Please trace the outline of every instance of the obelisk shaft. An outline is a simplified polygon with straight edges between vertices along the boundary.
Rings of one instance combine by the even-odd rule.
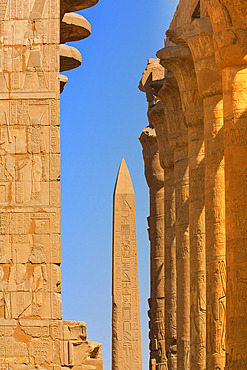
[[[140,316],[138,279],[137,254],[135,214],[135,205],[134,192],[131,180],[126,163],[123,158],[120,166],[114,192],[113,231],[113,276],[112,299],[112,370],[142,370],[141,347]]]

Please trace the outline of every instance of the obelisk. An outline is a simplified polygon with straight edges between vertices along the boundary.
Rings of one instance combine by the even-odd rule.
[[[135,198],[134,191],[130,175],[124,159],[122,159],[119,170],[115,186],[113,200],[113,256],[112,263],[113,267],[112,288],[112,370],[142,370],[141,344],[140,315],[138,278],[137,251],[135,214]]]

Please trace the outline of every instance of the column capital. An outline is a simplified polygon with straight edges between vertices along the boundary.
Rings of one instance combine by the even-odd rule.
[[[166,71],[159,63],[159,59],[149,59],[148,64],[144,72],[139,86],[140,90],[146,92],[147,99],[148,103],[148,117],[150,126],[154,127],[157,135],[157,140],[161,165],[165,171],[169,171],[173,166],[173,152],[169,144],[168,139],[168,134],[166,118],[165,116],[163,107],[158,97],[158,93],[163,84]]]
[[[164,67],[160,64],[160,59],[151,58],[149,60],[148,58],[148,63],[142,75],[142,77],[139,84],[139,90],[146,93],[147,102],[151,107],[157,103],[157,90],[159,90],[163,83],[165,77],[166,71]]]
[[[246,43],[247,35],[247,25],[246,18],[247,0],[206,0],[207,8],[212,24],[214,35],[214,39],[216,62],[219,68],[223,69],[227,67],[247,65],[247,47]]]
[[[169,143],[172,149],[175,150],[188,144],[188,135],[187,126],[184,114],[183,115],[181,100],[178,85],[176,79],[172,73],[168,73],[166,77],[162,87],[159,91],[158,96],[162,104],[164,110],[164,114],[168,138]]]
[[[194,20],[191,24],[180,27],[174,30],[168,30],[166,34],[173,43],[187,47],[189,47],[193,58],[197,80],[199,94],[203,97],[210,96],[222,93],[222,86],[221,73],[215,61],[215,53],[213,39],[213,30],[209,16],[204,18],[199,18]]]
[[[157,140],[156,136],[155,129],[150,127],[146,127],[142,132],[139,138],[143,149],[143,157],[145,165],[145,175],[149,188],[156,187],[164,187],[164,171],[160,164],[159,154]]]
[[[177,80],[181,98],[183,112],[184,112],[188,126],[192,126],[203,125],[203,106],[201,98],[198,92],[197,81],[192,56],[189,48],[181,46],[169,46],[171,47],[166,47],[157,52],[157,57],[160,58],[160,63],[166,68],[173,73]]]

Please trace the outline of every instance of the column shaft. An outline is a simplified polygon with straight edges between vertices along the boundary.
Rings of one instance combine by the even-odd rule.
[[[225,294],[226,287],[225,262],[225,188],[224,165],[224,148],[223,125],[223,106],[222,95],[220,94],[204,98],[204,119],[205,153],[206,160],[205,171],[205,198],[206,220],[206,253],[207,275],[207,369],[224,369],[225,363]]]
[[[165,366],[166,362],[165,341],[165,324],[164,320],[165,314],[164,291],[165,276],[164,275],[164,187],[158,187],[152,186],[150,189],[150,205],[149,230],[151,250],[150,249],[151,259],[151,325],[152,331],[151,358],[156,358],[157,369],[164,369],[160,366]]]
[[[241,370],[247,368],[247,257],[247,166],[246,162],[247,156],[247,65],[240,67],[227,67],[222,71],[223,87],[224,123],[225,153],[226,208],[226,246],[227,278],[226,301],[227,299],[226,324],[226,352],[227,356],[226,369],[236,369]]]
[[[176,250],[177,272],[177,366],[179,370],[188,370],[190,366],[190,256],[189,233],[189,178],[188,155],[188,148],[186,144],[185,146],[174,149],[174,169],[175,191],[176,221]]]
[[[177,298],[176,275],[176,238],[175,227],[176,217],[175,198],[174,175],[174,169],[172,168],[166,173],[165,171],[164,184],[164,201],[165,223],[165,287],[164,285],[165,293],[165,322],[166,334],[165,338],[167,359],[168,361],[168,370],[177,370],[177,335],[176,316]]]
[[[190,235],[190,317],[191,321],[190,323],[191,329],[190,334],[191,361],[190,359],[191,370],[206,369],[206,274],[205,251],[205,224],[204,191],[205,168],[204,163],[204,130],[203,125],[199,124],[188,127],[188,146],[189,168],[189,213]]]

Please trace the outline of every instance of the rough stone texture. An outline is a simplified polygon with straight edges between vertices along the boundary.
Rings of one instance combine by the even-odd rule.
[[[1,38],[0,63],[0,241],[0,369],[23,370],[30,369],[55,370],[68,368],[76,370],[83,369],[102,369],[101,346],[86,339],[85,323],[62,322],[61,288],[60,205],[60,148],[59,107],[60,81],[59,76],[60,0],[21,0],[17,1],[5,0],[0,3],[0,26]]]
[[[242,370],[247,368],[247,313],[246,309],[247,245],[246,211],[247,205],[246,178],[247,136],[246,132],[247,120],[247,87],[246,83],[247,71],[247,0],[180,0],[165,41],[166,47],[156,54],[168,71],[160,72],[165,85],[157,94],[163,105],[168,129],[168,137],[176,158],[176,146],[185,147],[185,131],[178,113],[182,107],[188,129],[189,184],[190,271],[191,285],[190,336],[191,360],[186,365],[187,353],[178,348],[182,340],[188,339],[188,325],[180,319],[179,306],[177,314],[178,367],[183,366],[188,369],[229,370]],[[199,219],[205,198],[206,264],[206,308],[205,304],[205,258],[203,254],[204,244],[203,239],[204,221]],[[181,272],[178,259],[177,269],[178,305],[183,295],[188,296],[188,287],[185,282],[179,291]],[[174,87],[169,71],[174,73],[179,88],[177,101],[173,105],[170,94],[175,100]],[[176,231],[180,223],[178,216],[183,204],[179,202],[179,193],[176,192]],[[160,155],[165,149],[160,145],[163,134],[154,123]],[[177,182],[179,177],[176,171],[181,166],[180,180],[182,178],[182,163],[177,167],[175,158],[174,163],[174,172]],[[156,91],[161,81],[154,83],[150,77],[151,82],[149,91]],[[206,365],[205,360],[205,309],[206,313]],[[182,335],[180,325],[187,327],[186,336]],[[205,188],[203,192],[203,166],[205,166]],[[176,244],[177,252],[179,248],[177,238]],[[198,314],[193,314],[195,306]],[[202,150],[205,145],[205,158]],[[184,315],[189,315],[185,308]],[[197,349],[202,348],[203,352]]]
[[[247,121],[247,103],[246,94],[247,90],[246,79],[247,72],[246,45],[247,30],[246,25],[246,17],[247,1],[223,1],[213,10],[211,1],[207,1],[209,15],[212,23],[214,34],[214,44],[216,52],[216,63],[222,71],[223,106],[224,116],[225,160],[226,206],[226,261],[227,265],[226,272],[227,276],[226,285],[226,300],[227,304],[226,311],[226,369],[244,369],[247,365],[247,334],[246,327],[247,317],[246,306],[247,300],[246,287],[247,265],[247,247],[246,243],[247,231],[246,225],[247,219],[246,165],[247,145],[246,125]]]
[[[142,369],[141,346],[140,319],[139,296],[136,237],[135,214],[135,202],[134,191],[128,169],[123,158],[119,170],[114,190],[113,221],[113,276],[112,299],[112,370],[138,369]]]
[[[165,273],[164,222],[164,171],[161,167],[155,130],[150,127],[146,127],[143,131],[139,139],[143,148],[143,155],[145,166],[145,176],[149,187],[150,197],[150,215],[148,219],[150,246],[150,262],[151,278],[150,300],[150,349],[151,353],[150,358],[151,362],[156,364],[156,369],[163,369],[167,368],[167,363],[165,341],[165,303],[164,299],[165,287]]]
[[[60,95],[63,91],[65,86],[68,81],[68,77],[64,75],[60,74],[59,76],[60,84]]]
[[[62,16],[67,12],[73,12],[85,9],[93,6],[97,4],[99,0],[61,0],[60,12]]]
[[[83,17],[79,14],[75,13],[66,13],[63,17],[61,24],[60,35],[60,43],[70,42],[74,41],[78,41],[88,37],[91,33],[91,24]]]
[[[159,59],[149,59],[148,64],[144,72],[139,86],[140,90],[146,92],[148,104],[148,117],[150,125],[154,126],[156,133],[157,143],[159,151],[160,164],[164,171],[164,201],[165,223],[164,227],[165,231],[165,235],[164,239],[165,245],[165,254],[164,258],[165,270],[165,282],[164,286],[165,306],[165,344],[168,368],[173,370],[177,368],[177,353],[176,340],[177,336],[176,323],[176,311],[177,307],[176,302],[176,255],[175,232],[175,199],[174,168],[173,163],[174,155],[173,151],[169,143],[167,121],[163,107],[158,98],[158,94],[163,84],[165,75],[165,70],[159,63]]]
[[[60,71],[62,72],[77,68],[81,65],[81,62],[82,60],[80,52],[75,48],[71,46],[63,44],[61,44],[60,47]]]
[[[163,86],[159,93],[159,98],[162,103],[167,120],[168,128],[168,137],[169,143],[173,150],[174,154],[174,172],[175,194],[176,224],[175,223],[176,241],[177,284],[177,365],[178,369],[187,369],[190,361],[190,255],[189,232],[189,179],[188,156],[188,134],[184,115],[182,111],[182,106],[179,93],[179,89],[174,76],[167,76]]]
[[[195,20],[191,25],[178,29],[171,35],[174,42],[180,43],[186,41],[192,53],[195,66],[199,92],[204,101],[204,129],[205,151],[205,201],[206,223],[206,251],[207,273],[207,367],[223,369],[225,364],[225,319],[226,299],[225,295],[226,287],[225,236],[225,192],[224,159],[223,116],[223,107],[220,72],[216,65],[213,45],[212,32],[212,27],[209,18]]]
[[[198,93],[196,76],[194,70],[193,61],[188,49],[181,46],[175,46],[163,49],[157,53],[161,59],[160,63],[173,72],[178,83],[182,106],[188,128],[188,152],[189,174],[189,185],[190,193],[189,202],[190,246],[190,328],[190,363],[191,369],[206,369],[206,274],[205,251],[205,220],[204,197],[204,179],[205,175],[204,158],[203,125],[203,105]]]
[[[60,33],[60,43],[62,44],[66,42],[77,41],[82,40],[86,38],[91,35],[91,24],[83,17],[79,14],[75,13],[66,13],[63,17],[61,24]]]

